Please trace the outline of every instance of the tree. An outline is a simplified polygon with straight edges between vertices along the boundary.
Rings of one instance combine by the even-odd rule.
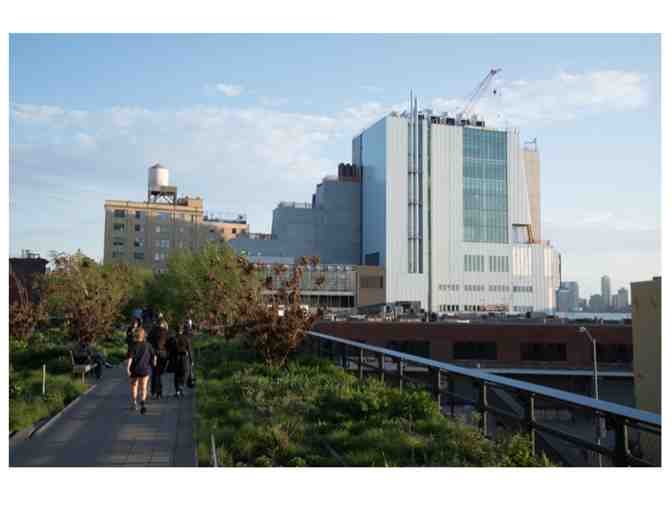
[[[108,336],[114,330],[114,324],[121,316],[121,310],[128,297],[127,277],[128,273],[122,266],[104,267],[79,252],[73,255],[58,254],[53,261],[54,268],[47,276],[46,289],[50,311],[63,316],[67,335],[73,340],[79,340],[93,344],[97,339]]]
[[[10,337],[21,342],[28,342],[35,328],[38,324],[46,319],[46,314],[45,307],[39,295],[36,299],[31,299],[31,295],[21,281],[14,272],[10,272],[10,281],[15,287],[17,291],[18,300],[10,305],[9,314],[9,325]],[[40,280],[37,284],[37,287],[41,284]]]
[[[275,265],[272,269],[273,276],[267,276],[262,284],[265,291],[260,295],[253,293],[243,297],[247,322],[244,334],[247,342],[259,352],[268,366],[275,367],[284,366],[290,353],[298,348],[307,332],[322,315],[322,310],[311,311],[301,303],[301,282],[306,271],[315,272],[319,264],[319,257],[303,257],[290,269],[284,265]],[[323,273],[317,272],[313,284],[321,288],[325,280]]]

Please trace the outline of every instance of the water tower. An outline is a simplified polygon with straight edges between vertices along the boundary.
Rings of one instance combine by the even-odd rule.
[[[148,202],[165,202],[175,204],[177,199],[177,186],[169,186],[169,170],[158,163],[157,163],[148,169]]]

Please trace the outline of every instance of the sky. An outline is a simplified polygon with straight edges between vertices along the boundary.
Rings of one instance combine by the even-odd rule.
[[[171,184],[178,186],[178,194],[204,197],[207,210],[228,214],[246,213],[252,232],[270,232],[272,210],[279,201],[308,201],[322,176],[336,173],[338,163],[351,161],[351,138],[391,110],[404,110],[411,88],[422,107],[454,113],[491,68],[502,68],[493,86],[499,94],[488,94],[476,107],[489,124],[519,127],[522,141],[536,138],[541,158],[542,235],[562,253],[563,280],[578,281],[582,298],[600,292],[600,276],[610,275],[613,290],[661,274],[660,39],[655,35],[476,35],[128,35],[10,35],[10,254],[29,248],[41,253],[81,251],[102,259],[105,199],[142,200],[146,197],[147,168],[158,161],[170,170]]]

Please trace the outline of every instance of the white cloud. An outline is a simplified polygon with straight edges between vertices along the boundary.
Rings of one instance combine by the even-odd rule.
[[[482,98],[475,109],[491,124],[506,123],[517,126],[572,120],[595,113],[629,111],[639,109],[647,104],[647,76],[636,72],[617,70],[602,70],[579,73],[561,72],[549,79],[504,81],[496,79],[490,93]],[[459,111],[464,105],[464,98],[437,98],[432,101],[433,108],[452,113]]]
[[[241,85],[227,84],[223,83],[219,83],[215,85],[215,89],[219,92],[228,97],[233,97],[240,96],[245,88]]]

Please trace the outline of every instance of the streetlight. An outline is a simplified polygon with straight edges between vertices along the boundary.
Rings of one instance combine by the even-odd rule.
[[[580,327],[578,332],[586,334],[593,347],[593,398],[599,401],[598,383],[597,360],[597,355],[596,340],[585,327]],[[601,443],[601,427],[600,418],[597,416],[595,429],[596,439],[596,443],[599,447]],[[599,467],[602,467],[602,458],[600,453],[597,454]]]

